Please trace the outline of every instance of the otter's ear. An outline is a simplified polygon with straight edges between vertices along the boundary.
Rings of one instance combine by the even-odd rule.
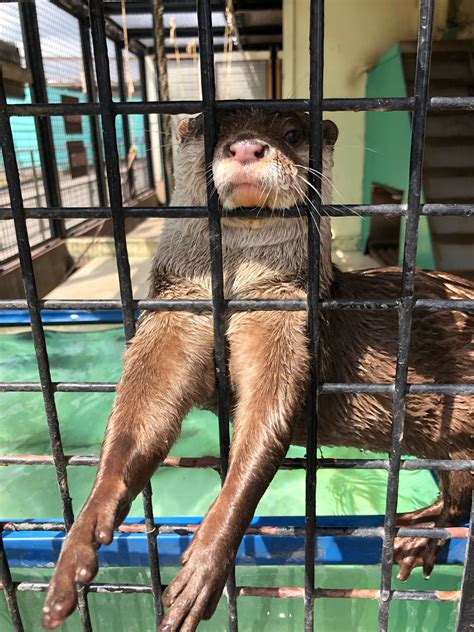
[[[333,121],[327,120],[323,120],[323,141],[330,145],[334,145],[338,137],[338,129],[336,125]]]
[[[190,120],[189,118],[182,118],[178,123],[176,127],[176,137],[179,142],[181,142],[185,139],[189,132]]]

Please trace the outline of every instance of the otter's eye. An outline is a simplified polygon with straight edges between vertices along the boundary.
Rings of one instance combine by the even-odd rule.
[[[298,130],[294,129],[292,129],[285,134],[285,140],[290,144],[295,144],[299,142],[301,138],[301,134]]]

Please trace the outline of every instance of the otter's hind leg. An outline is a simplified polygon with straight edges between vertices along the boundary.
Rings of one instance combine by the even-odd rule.
[[[441,491],[437,501],[431,505],[412,512],[398,515],[397,526],[402,527],[435,527],[454,526],[459,519],[468,514],[470,506],[474,480],[472,472],[458,471],[441,471],[439,475]],[[424,538],[400,538],[395,538],[394,549],[394,560],[400,567],[397,578],[402,581],[406,581],[414,567],[421,566],[425,577],[429,577],[434,566],[437,554],[445,544],[443,540]],[[470,457],[465,453],[458,453],[451,458],[465,459]]]

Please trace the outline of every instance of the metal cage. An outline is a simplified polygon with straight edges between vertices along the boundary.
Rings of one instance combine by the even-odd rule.
[[[253,310],[306,310],[312,359],[306,459],[287,459],[282,467],[306,469],[306,511],[304,527],[252,526],[249,532],[271,535],[305,536],[305,588],[237,587],[232,573],[227,585],[228,630],[237,631],[237,598],[243,596],[291,597],[304,599],[305,631],[313,630],[314,605],[317,598],[362,598],[379,600],[378,631],[387,631],[391,600],[459,600],[457,631],[469,630],[473,620],[472,600],[474,573],[471,512],[470,528],[397,529],[395,520],[400,469],[466,470],[474,468],[474,461],[401,460],[401,438],[403,433],[406,395],[410,393],[474,394],[472,384],[407,384],[407,366],[413,310],[474,310],[474,300],[414,300],[415,262],[420,215],[472,215],[473,206],[456,204],[422,204],[420,200],[425,128],[428,111],[474,109],[474,97],[428,97],[434,0],[420,0],[416,77],[413,97],[323,99],[324,0],[310,0],[310,98],[306,100],[252,101],[215,101],[211,0],[196,1],[203,101],[133,102],[113,101],[107,51],[103,1],[88,0],[89,16],[82,14],[82,28],[91,30],[97,77],[98,102],[10,105],[0,89],[0,137],[11,203],[9,208],[0,210],[0,219],[14,219],[26,300],[1,300],[1,310],[28,309],[40,379],[39,383],[0,382],[0,391],[39,391],[43,396],[53,456],[30,457],[14,456],[0,457],[0,464],[54,464],[62,505],[64,523],[58,524],[35,522],[2,524],[1,530],[69,530],[74,519],[67,477],[67,466],[97,464],[97,458],[64,455],[54,393],[64,391],[110,392],[116,387],[113,383],[52,382],[42,320],[42,310],[122,310],[126,339],[130,340],[135,330],[135,309],[213,312],[216,370],[219,398],[220,459],[204,462],[198,459],[166,459],[165,465],[215,467],[225,479],[229,446],[229,416],[227,390],[224,315],[226,311]],[[321,172],[322,160],[321,120],[323,111],[411,111],[412,121],[408,204],[324,206],[310,186],[311,202],[318,211],[309,225],[308,258],[309,279],[307,301],[283,300],[226,300],[223,293],[220,209],[209,182],[207,207],[131,208],[123,205],[115,122],[118,115],[204,113],[206,167],[210,167],[216,138],[216,111],[257,107],[272,111],[310,111],[310,166]],[[103,191],[99,208],[64,208],[51,197],[47,208],[24,207],[10,120],[12,116],[34,116],[45,129],[50,117],[69,114],[101,118],[109,203]],[[319,216],[351,216],[355,213],[366,216],[400,216],[406,218],[401,294],[398,300],[328,301],[319,298]],[[26,218],[46,218],[52,221],[73,218],[112,218],[121,299],[117,301],[43,301],[38,298],[26,225]],[[208,217],[213,287],[211,300],[133,300],[125,232],[125,217]],[[398,313],[399,333],[395,383],[389,384],[355,384],[321,383],[317,372],[319,316],[322,309],[394,310]],[[393,420],[389,458],[385,460],[330,460],[317,458],[317,402],[319,395],[342,392],[384,393],[393,395]],[[316,471],[322,467],[379,468],[389,471],[384,527],[337,528],[316,526]],[[393,544],[396,535],[448,539],[454,537],[468,538],[463,581],[460,592],[394,590],[392,586]],[[379,590],[315,589],[315,558],[318,535],[383,537],[380,586]],[[87,591],[146,593],[152,594],[157,625],[163,616],[157,541],[158,533],[192,533],[192,527],[165,525],[153,518],[150,483],[143,492],[145,523],[121,528],[146,532],[151,578],[151,585],[94,584],[80,591],[79,609],[84,631],[92,630],[87,600]],[[44,591],[48,585],[40,583],[13,582],[0,536],[0,572],[13,627],[18,632],[24,629],[15,591],[27,590]],[[310,175],[310,182],[317,190],[321,184],[319,177]],[[285,217],[295,217],[298,211],[292,209],[279,213]],[[242,208],[236,215],[248,216],[251,212]]]

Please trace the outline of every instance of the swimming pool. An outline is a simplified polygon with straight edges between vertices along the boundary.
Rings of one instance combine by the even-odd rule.
[[[45,331],[53,381],[116,381],[120,375],[124,340],[121,327],[91,331]],[[370,515],[383,514],[385,506],[386,472],[378,470],[323,470],[318,473],[317,515],[339,516],[359,514]],[[0,519],[61,517],[54,468],[50,466],[15,465],[0,468]],[[153,503],[155,516],[202,516],[219,491],[219,475],[210,469],[161,468],[153,478]],[[65,454],[98,455],[113,393],[57,393],[56,398]],[[49,441],[41,393],[1,393],[0,449],[3,454],[49,454]],[[90,594],[92,620],[101,632],[154,630],[152,599],[146,595]],[[238,601],[240,630],[297,631],[303,629],[303,604],[300,600],[247,597]],[[344,599],[320,599],[315,604],[315,626],[320,630],[365,632],[376,628],[377,601]],[[390,631],[453,630],[457,603],[397,601],[392,603]],[[304,516],[304,471],[279,471],[256,510],[259,516]],[[0,335],[0,381],[39,381],[31,335],[27,330],[17,333]],[[184,422],[181,437],[170,454],[177,456],[218,456],[217,422],[213,414],[194,410]],[[343,566],[317,566],[316,585],[322,587],[379,588],[379,566]],[[304,586],[303,566],[238,566],[237,585]],[[408,511],[432,502],[437,494],[436,484],[428,471],[401,472],[399,511]],[[455,590],[459,587],[462,571],[460,566],[437,565],[428,586],[418,569],[405,585],[394,580],[394,586],[408,589]],[[91,487],[95,467],[71,467],[67,470],[75,514],[79,511]],[[102,568],[97,579],[101,582],[148,583],[148,568],[122,568]],[[19,592],[19,602],[27,631],[39,630],[39,614],[44,594]],[[46,581],[51,573],[49,569],[11,568],[15,581]],[[210,622],[201,622],[199,630],[225,631],[227,627],[227,609],[223,604]],[[351,449],[322,448],[325,457],[368,458],[370,454]],[[0,599],[0,629],[11,629],[3,595]],[[82,629],[75,613],[62,629],[69,631]],[[162,579],[165,584],[175,575],[176,567],[162,567]],[[133,503],[130,516],[143,516],[141,498]],[[304,456],[303,448],[291,448],[289,456]]]

